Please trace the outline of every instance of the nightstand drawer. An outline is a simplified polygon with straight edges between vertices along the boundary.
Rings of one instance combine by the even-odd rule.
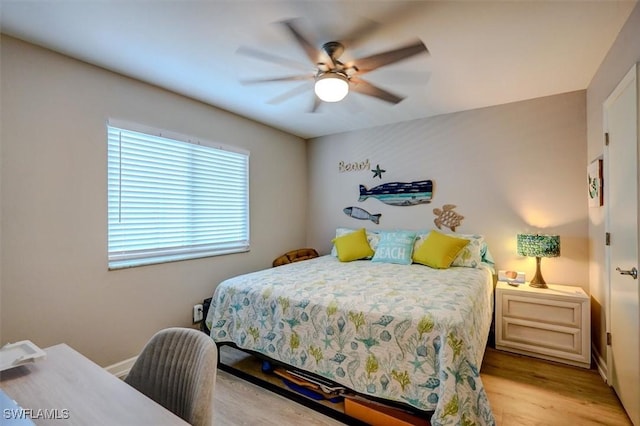
[[[574,328],[541,324],[529,321],[503,317],[502,326],[502,334],[499,339],[503,343],[515,348],[530,351],[534,351],[549,355],[567,357],[577,360],[582,360],[582,331],[578,328]]]
[[[504,294],[502,298],[502,316],[506,317],[526,319],[538,322],[561,325],[572,327],[579,328],[582,317],[582,302],[558,300],[546,300],[542,298],[534,299],[513,294]]]

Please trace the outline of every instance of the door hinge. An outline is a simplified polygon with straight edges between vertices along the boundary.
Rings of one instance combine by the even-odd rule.
[[[610,142],[609,137],[609,133],[607,132],[604,133],[605,142],[605,146],[608,146]]]
[[[611,234],[608,232],[606,232],[605,235],[605,244],[606,246],[610,246],[611,242]]]
[[[611,346],[612,338],[611,334],[612,333],[608,332],[606,334],[606,344],[609,346]]]

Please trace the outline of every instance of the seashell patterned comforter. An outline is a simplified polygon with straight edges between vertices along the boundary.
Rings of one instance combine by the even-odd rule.
[[[331,256],[321,257],[234,277],[223,282],[216,288],[206,320],[215,342],[231,342],[242,348],[260,353],[270,358],[327,378],[359,393],[408,404],[421,410],[433,411],[431,425],[495,425],[494,420],[479,373],[492,318],[493,298],[492,272],[488,267],[455,267],[439,270],[416,264],[406,265],[373,262],[366,260],[344,263]]]

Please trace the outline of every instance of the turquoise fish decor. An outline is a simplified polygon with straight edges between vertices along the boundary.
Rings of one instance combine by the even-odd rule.
[[[407,183],[403,182],[394,182],[382,184],[371,189],[367,189],[364,185],[359,185],[360,196],[358,201],[363,201],[370,197],[375,198],[384,203],[389,205],[400,206],[411,206],[431,202],[433,191],[433,184],[432,180],[424,180],[422,181],[416,181]]]
[[[347,207],[342,210],[348,216],[356,219],[365,220],[370,220],[376,224],[379,224],[379,219],[380,221],[381,214],[371,214],[367,211],[361,208],[357,207]]]

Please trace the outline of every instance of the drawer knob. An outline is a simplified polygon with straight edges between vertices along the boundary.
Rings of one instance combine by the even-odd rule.
[[[622,275],[629,275],[633,277],[633,279],[637,279],[638,275],[638,271],[635,266],[630,270],[623,270],[619,267],[616,267],[616,271],[617,271]]]

